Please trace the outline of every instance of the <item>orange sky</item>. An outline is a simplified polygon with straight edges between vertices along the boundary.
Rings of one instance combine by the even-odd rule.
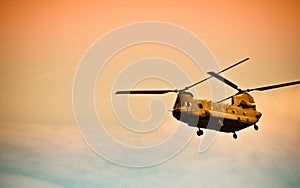
[[[263,114],[258,124],[260,128],[257,133],[251,128],[238,132],[239,140],[233,140],[231,134],[220,134],[208,152],[198,153],[199,144],[204,139],[195,135],[187,147],[169,161],[155,167],[138,169],[125,168],[109,163],[94,153],[80,136],[74,120],[72,105],[72,88],[76,69],[88,48],[100,37],[119,27],[132,23],[146,21],[168,22],[187,29],[203,40],[213,53],[222,69],[244,58],[251,57],[250,61],[223,74],[243,89],[296,80],[300,79],[300,58],[298,50],[300,49],[300,5],[299,1],[209,1],[177,1],[165,0],[141,1],[137,0],[117,1],[39,1],[0,1],[0,86],[1,90],[0,101],[0,184],[5,183],[4,188],[18,182],[20,186],[44,185],[41,181],[58,184],[64,187],[125,187],[149,186],[154,187],[190,187],[200,184],[206,187],[289,187],[299,187],[299,135],[300,85],[267,92],[252,92],[258,108]],[[149,55],[148,46],[152,53],[171,59],[186,70],[193,81],[200,81],[204,75],[194,68],[182,55],[170,48],[148,44],[128,48],[112,58],[102,75],[106,83],[102,86],[100,81],[96,88],[96,105],[102,105],[101,94],[109,98],[111,85],[121,67],[130,62],[130,58],[125,59],[119,64],[115,63],[127,54],[132,58]],[[123,134],[121,129],[108,130],[121,141],[131,144],[150,145],[162,141],[177,128],[174,122],[159,127],[158,132],[138,136],[134,133]],[[147,110],[142,111],[141,106],[150,98],[144,99],[132,98],[132,109],[137,112],[136,116],[142,119],[149,114]],[[107,122],[117,122],[106,109],[97,109]],[[208,94],[207,82],[196,87],[205,99]],[[171,94],[161,97],[171,106],[176,96]],[[138,83],[146,88],[149,82],[165,87],[169,84],[147,81]],[[233,90],[228,87],[227,94],[233,94]],[[176,121],[167,114],[170,121]],[[110,101],[105,101],[108,106]]]
[[[15,121],[61,123],[73,123],[71,96],[72,83],[76,68],[83,54],[94,41],[106,33],[123,25],[139,21],[160,21],[173,23],[191,31],[205,42],[217,59],[221,67],[227,66],[244,57],[251,57],[251,62],[224,74],[243,88],[295,80],[299,79],[299,56],[297,51],[300,47],[299,5],[297,1],[278,2],[268,1],[247,2],[187,1],[174,2],[170,1],[128,1],[124,2],[110,1],[91,1],[87,3],[83,1],[76,2],[70,1],[41,2],[37,1],[16,3],[8,2],[1,2],[0,21],[1,29],[0,33],[1,41],[1,78],[0,82],[2,95],[0,101],[1,107],[0,116],[1,120]]]

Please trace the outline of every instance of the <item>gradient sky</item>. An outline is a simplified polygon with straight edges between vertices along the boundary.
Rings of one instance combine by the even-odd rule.
[[[74,187],[91,186],[130,187],[139,185],[152,186],[171,186],[176,187],[202,185],[212,187],[238,187],[242,185],[248,187],[300,187],[300,154],[299,150],[300,138],[299,98],[300,90],[298,86],[261,93],[253,93],[259,110],[264,114],[259,124],[261,131],[255,132],[252,128],[239,132],[239,140],[233,140],[231,134],[220,134],[211,148],[202,155],[197,152],[201,138],[194,137],[186,148],[173,159],[159,166],[143,169],[132,169],[116,166],[103,160],[91,151],[80,136],[75,123],[72,110],[72,85],[77,66],[85,52],[97,39],[114,29],[126,24],[143,21],[159,21],[172,23],[187,29],[203,40],[214,55],[221,67],[226,67],[245,57],[251,57],[250,62],[223,74],[242,88],[253,87],[296,80],[300,79],[300,66],[299,62],[300,36],[299,14],[300,4],[296,1],[253,1],[249,2],[229,1],[220,2],[216,1],[152,1],[146,2],[133,0],[124,2],[112,1],[54,1],[0,2],[0,59],[1,63],[0,76],[1,95],[0,100],[0,159],[0,185],[16,186],[19,181],[25,186]],[[184,67],[194,81],[202,79],[204,75],[188,67]],[[162,46],[141,46],[150,49],[157,54]],[[119,68],[111,62],[111,69],[115,74]],[[228,95],[234,92],[228,89]],[[199,89],[207,89],[205,85]]]

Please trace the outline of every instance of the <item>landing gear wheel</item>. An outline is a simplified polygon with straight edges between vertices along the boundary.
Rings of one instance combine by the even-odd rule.
[[[234,137],[232,138],[237,139],[237,135],[234,131],[233,136]]]
[[[199,136],[203,135],[203,131],[199,129],[197,132],[196,132],[198,136]]]
[[[254,128],[257,132],[259,128],[255,123]]]

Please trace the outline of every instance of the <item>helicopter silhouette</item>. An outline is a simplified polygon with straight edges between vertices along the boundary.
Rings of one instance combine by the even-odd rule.
[[[236,132],[251,126],[253,125],[255,130],[259,129],[256,123],[258,122],[262,115],[262,113],[256,110],[256,105],[253,97],[248,93],[254,91],[264,91],[293,85],[300,84],[300,81],[291,82],[273,85],[242,90],[237,85],[220,75],[222,73],[250,59],[247,58],[216,73],[212,71],[207,73],[211,76],[184,88],[180,90],[176,89],[170,90],[132,90],[118,91],[114,94],[164,94],[172,92],[177,94],[177,96],[172,112],[173,117],[180,121],[185,123],[189,126],[198,128],[197,135],[199,136],[203,135],[203,129],[208,129],[228,133],[233,133],[233,138],[237,140],[237,136]],[[194,99],[192,93],[187,91],[191,88],[211,78],[215,78],[223,82],[237,91],[237,93],[226,98],[220,101],[216,101],[216,102],[209,100]],[[225,104],[221,102],[231,99],[231,104]]]

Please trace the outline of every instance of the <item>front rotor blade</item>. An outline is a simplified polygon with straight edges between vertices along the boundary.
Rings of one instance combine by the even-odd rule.
[[[300,81],[296,81],[292,82],[286,83],[274,85],[261,87],[250,89],[245,90],[248,92],[256,90],[257,91],[263,91],[277,88],[289,86],[293,85],[300,84]]]
[[[237,63],[226,68],[217,73],[218,74],[219,74],[228,70],[246,61],[250,59],[251,58],[245,58],[245,59],[238,62]]]
[[[246,58],[236,63],[235,64],[228,67],[222,70],[215,74],[219,74],[228,70],[246,61],[250,59],[251,58]],[[186,87],[184,90],[187,90],[207,80],[213,77],[211,76],[208,77],[202,80],[191,85]]]
[[[170,92],[175,92],[176,94],[177,90],[129,90],[127,91],[118,91],[114,94],[164,94]]]

